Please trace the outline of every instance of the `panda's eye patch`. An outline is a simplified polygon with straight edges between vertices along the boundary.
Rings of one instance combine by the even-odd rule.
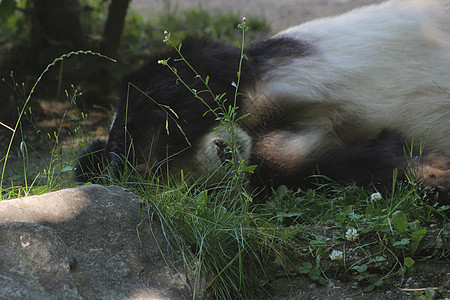
[[[229,161],[233,158],[232,157],[231,151],[224,140],[219,139],[214,141],[214,148],[216,153],[222,162]]]

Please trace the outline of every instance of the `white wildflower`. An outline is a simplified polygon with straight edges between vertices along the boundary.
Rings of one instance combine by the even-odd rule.
[[[352,242],[357,240],[359,236],[359,235],[356,229],[354,228],[350,228],[346,231],[345,236],[345,237],[348,241],[352,241]]]
[[[343,258],[343,252],[338,250],[333,250],[331,254],[329,256],[331,260],[342,260]]]
[[[371,194],[371,201],[378,201],[383,199],[382,195],[378,192]]]

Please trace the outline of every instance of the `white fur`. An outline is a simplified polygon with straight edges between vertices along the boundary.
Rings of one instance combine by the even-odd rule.
[[[178,163],[177,168],[190,171],[189,175],[193,178],[200,178],[206,174],[208,174],[210,180],[218,182],[227,176],[229,170],[224,167],[224,163],[220,158],[217,152],[216,140],[221,140],[227,142],[231,147],[233,139],[229,129],[222,126],[220,126],[211,130],[211,133],[203,137],[203,138],[196,147],[192,159],[187,160]],[[251,140],[249,135],[239,127],[235,126],[234,131],[235,148],[239,151],[235,153],[240,157],[236,157],[236,159],[243,159],[247,161],[249,160],[251,148]]]
[[[401,134],[408,141],[418,141],[431,130],[425,145],[430,149],[450,156],[450,96],[443,92],[436,84],[450,91],[450,0],[397,0],[354,10],[341,16],[316,20],[286,30],[275,36],[305,40],[313,46],[312,55],[294,58],[286,64],[280,64],[266,73],[252,98],[258,99],[258,94],[266,94],[281,108],[285,107],[288,114],[298,114],[298,134],[285,137],[295,141],[285,142],[287,148],[309,144],[311,133],[317,137],[316,147],[297,149],[305,152],[316,151],[320,146],[342,145],[361,140],[375,138],[385,128]]]

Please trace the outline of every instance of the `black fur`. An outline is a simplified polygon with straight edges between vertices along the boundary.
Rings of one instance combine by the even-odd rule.
[[[398,170],[400,180],[404,178],[404,173],[406,168],[404,154],[403,145],[400,137],[392,133],[384,132],[379,138],[366,142],[350,146],[330,150],[325,152],[315,159],[298,166],[292,173],[278,172],[273,172],[274,168],[266,165],[263,159],[259,158],[253,163],[259,163],[257,175],[253,177],[255,186],[276,186],[285,185],[291,188],[310,188],[314,187],[316,183],[324,181],[313,175],[327,176],[330,179],[339,183],[353,183],[357,185],[367,187],[371,185],[381,190],[388,187],[392,184],[394,168]]]
[[[94,140],[78,156],[78,161],[75,172],[77,173],[75,179],[79,182],[96,181],[96,177],[99,180],[101,175],[105,172],[105,168],[107,165],[107,160],[104,155],[105,155],[104,150],[107,142],[99,140]]]
[[[291,38],[285,37],[276,37],[258,42],[253,45],[246,51],[250,57],[265,57],[266,59],[281,58],[289,58],[302,57],[312,55],[314,51],[312,45],[303,41],[297,40]]]
[[[190,68],[183,62],[178,60],[179,56],[174,49],[164,56],[152,57],[148,63],[139,70],[125,78],[119,103],[116,109],[116,118],[112,126],[106,146],[104,155],[107,159],[114,173],[120,172],[123,168],[125,157],[136,165],[163,161],[167,158],[177,154],[177,159],[185,159],[191,154],[192,146],[203,136],[208,132],[215,123],[215,118],[212,113],[206,113],[209,105],[214,110],[217,106],[214,97],[205,90],[205,86]],[[218,95],[226,93],[229,98],[234,94],[234,88],[231,84],[232,80],[236,81],[240,55],[239,49],[230,47],[203,37],[193,37],[185,40],[182,44],[182,51],[183,55],[189,63],[203,78],[210,77],[209,84],[212,91]],[[176,69],[178,74],[191,89],[198,91],[207,105],[202,104],[177,78],[169,68],[157,62],[161,59],[169,58],[170,65]],[[84,175],[77,173],[77,179],[85,179]]]
[[[314,54],[314,49],[312,45],[303,41],[296,40],[285,37],[277,37],[257,42],[245,51],[248,56],[251,64],[257,67],[257,69],[264,69],[273,64],[288,63],[290,58],[303,57]]]
[[[83,182],[89,180],[93,175],[103,173],[105,165],[109,164],[112,174],[117,175],[123,168],[126,160],[138,168],[165,164],[174,165],[179,161],[191,159],[196,143],[212,129],[217,123],[213,114],[207,110],[218,108],[213,96],[205,90],[205,86],[188,65],[178,59],[179,55],[173,50],[164,56],[154,57],[145,66],[125,79],[121,99],[117,107],[115,120],[112,126],[107,143],[95,141],[80,155],[76,179]],[[261,157],[251,156],[251,163],[260,166],[250,180],[254,188],[284,185],[294,188],[313,187],[314,180],[311,175],[319,173],[339,182],[349,182],[364,186],[386,187],[392,183],[393,170],[398,168],[400,180],[405,175],[405,162],[401,137],[393,133],[386,132],[376,139],[358,144],[329,150],[312,159],[299,162],[291,172],[276,171]],[[210,77],[209,86],[216,96],[226,93],[230,104],[235,92],[232,82],[237,80],[237,74],[241,50],[204,38],[187,38],[182,44],[181,50],[184,57],[203,78]],[[246,51],[249,60],[244,61],[242,80],[242,90],[257,83],[258,73],[274,59],[296,56],[307,56],[315,50],[307,44],[283,38],[278,38],[258,43]],[[193,95],[168,67],[159,64],[157,60],[170,58],[169,63],[189,88],[197,91],[206,105]],[[261,129],[245,128],[256,142],[264,134]],[[239,108],[246,99],[241,96],[237,104]],[[271,125],[283,124],[282,120],[278,120]]]

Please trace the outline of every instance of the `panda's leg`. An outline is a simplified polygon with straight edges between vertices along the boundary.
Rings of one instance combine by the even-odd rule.
[[[319,170],[334,180],[345,182],[352,182],[362,186],[372,185],[379,189],[390,189],[393,182],[393,172],[396,168],[398,172],[398,180],[414,179],[432,191],[436,200],[444,204],[449,202],[450,182],[450,159],[436,153],[429,153],[422,156],[409,157],[405,152],[404,145],[400,137],[392,133],[383,133],[380,137],[371,141],[355,145],[350,147],[332,150],[322,156],[317,163]]]
[[[349,183],[355,183],[362,186],[368,186],[374,183],[378,185],[388,186],[392,184],[393,174],[393,169],[400,169],[399,174],[403,174],[405,166],[401,139],[393,134],[383,134],[379,138],[350,146],[345,146],[318,132],[304,134],[284,132],[280,131],[268,134],[254,141],[252,153],[253,163],[260,166],[256,177],[266,185],[286,185],[292,188],[305,188],[314,186],[317,177],[311,176],[317,174],[323,175],[335,181]]]
[[[304,135],[295,139],[287,139],[287,135],[278,132],[260,138],[255,142],[253,152],[253,163],[260,165],[252,180],[253,186],[262,187],[285,185],[293,189],[315,187],[318,179],[316,175],[322,175],[336,182],[343,183],[351,183],[366,187],[374,187],[381,192],[388,193],[391,189],[394,179],[395,170],[397,170],[397,180],[406,180],[408,176],[414,175],[423,185],[437,188],[440,201],[446,197],[449,183],[449,175],[448,160],[436,154],[425,155],[422,160],[418,158],[408,159],[404,147],[401,137],[392,133],[384,132],[378,138],[348,146],[338,146],[325,151],[318,147],[321,143]]]
[[[284,174],[268,168],[268,175],[271,176],[272,182],[278,185],[285,184],[293,188],[302,187],[313,187],[317,181],[317,176],[310,175],[323,175],[334,181],[342,183],[352,183],[359,186],[372,187],[383,193],[388,193],[391,189],[394,182],[395,171],[397,180],[402,181],[413,178],[419,181],[423,186],[428,187],[435,193],[435,199],[444,204],[449,202],[450,180],[450,159],[436,153],[431,153],[411,158],[406,153],[402,138],[398,135],[388,132],[383,132],[378,138],[346,147],[337,147],[323,153],[318,156],[314,156],[314,150],[309,152],[309,159],[306,152],[301,153],[288,161],[298,164],[291,167],[291,172]],[[320,148],[316,151],[320,153]]]
[[[397,180],[404,180],[406,177],[406,173],[407,168],[402,140],[398,135],[391,133],[384,132],[378,138],[368,141],[345,147],[341,147],[327,151],[317,159],[315,167],[317,171],[335,181],[347,183],[353,183],[357,185],[366,187],[373,186],[378,190],[390,190],[394,179],[395,169],[397,173]]]

